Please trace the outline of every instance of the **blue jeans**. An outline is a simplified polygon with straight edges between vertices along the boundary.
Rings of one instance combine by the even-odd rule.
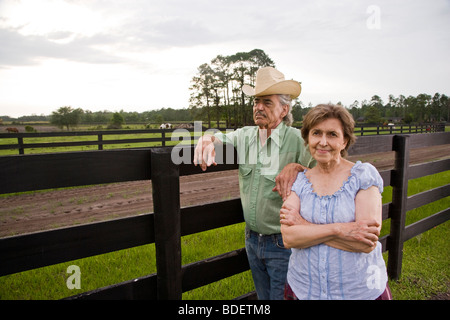
[[[259,300],[284,300],[284,291],[289,261],[291,250],[284,247],[281,234],[267,235],[261,235],[246,228],[246,249],[249,262],[255,287]]]

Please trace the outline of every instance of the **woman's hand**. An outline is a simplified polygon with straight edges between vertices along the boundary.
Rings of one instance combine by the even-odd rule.
[[[349,251],[369,253],[376,247],[378,239],[380,233],[379,228],[379,223],[373,219],[371,220],[362,220],[355,222],[336,224],[338,231],[337,233],[338,237],[332,241],[325,244]],[[339,247],[334,245],[339,244]]]
[[[307,248],[322,243],[335,248],[347,251],[369,253],[376,247],[379,234],[380,223],[375,219],[364,219],[354,222],[326,224],[314,224],[307,221],[300,215],[300,199],[293,191],[282,205],[280,212],[281,232],[283,236],[283,241],[286,248]]]

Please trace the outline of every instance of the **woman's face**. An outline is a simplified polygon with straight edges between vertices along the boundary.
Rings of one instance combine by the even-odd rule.
[[[340,120],[333,118],[329,118],[317,124],[310,129],[308,137],[308,143],[311,155],[320,163],[327,163],[341,159],[341,152],[345,147],[347,142],[344,137],[343,128]]]

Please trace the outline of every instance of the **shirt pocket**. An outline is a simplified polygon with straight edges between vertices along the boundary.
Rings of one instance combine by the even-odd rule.
[[[280,197],[277,191],[272,191],[276,184],[275,181],[277,174],[273,175],[263,175],[263,188],[264,186],[263,194],[266,199],[271,199],[269,200],[280,198]]]
[[[239,169],[239,185],[242,195],[242,193],[246,194],[249,192],[250,188],[252,173],[253,170],[252,167],[245,166],[240,164]]]

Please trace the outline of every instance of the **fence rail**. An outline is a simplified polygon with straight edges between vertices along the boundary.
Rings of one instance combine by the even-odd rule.
[[[17,133],[0,133],[0,140],[13,138],[17,139],[17,143],[0,144],[0,150],[6,150],[17,149],[20,154],[25,154],[25,149],[42,148],[76,147],[89,146],[97,146],[97,150],[103,150],[105,145],[145,143],[153,143],[157,146],[166,146],[167,142],[176,141],[171,144],[176,144],[180,138],[172,138],[172,133],[177,131],[190,134],[190,144],[193,144],[199,137],[204,127],[199,126],[199,128],[165,129],[116,130],[88,131],[58,132]],[[405,134],[424,133],[445,132],[445,123],[427,123],[425,124],[385,126],[381,125],[358,125],[355,129],[355,134],[363,136],[366,135]],[[44,142],[34,143],[28,143],[23,139],[31,139],[41,138],[45,141],[45,138],[66,137],[85,137],[90,136],[94,140],[87,141]],[[118,139],[104,139],[112,135],[144,135],[142,134],[153,135],[153,137],[142,137]],[[227,130],[225,127],[216,130]]]
[[[441,123],[432,123],[410,124],[407,125],[403,124],[379,125],[356,125],[355,130],[355,134],[360,134],[361,136],[369,134],[369,135],[374,134],[380,135],[381,134],[405,134],[424,133],[445,132],[445,123]]]
[[[157,273],[76,295],[68,299],[181,299],[181,293],[250,269],[244,248],[185,265],[181,265],[181,236],[243,222],[242,209],[240,199],[236,199],[201,205],[180,208],[179,176],[201,173],[200,169],[188,163],[176,165],[170,159],[172,148],[159,148],[95,151],[0,157],[0,193],[4,193],[81,185],[151,179],[154,205],[153,213],[29,234],[0,238],[0,276],[155,242],[157,266]],[[380,172],[385,185],[393,186],[393,201],[383,205],[383,220],[391,219],[391,233],[380,239],[384,251],[388,251],[388,272],[391,279],[399,279],[401,272],[403,242],[450,219],[449,208],[405,227],[405,217],[407,211],[450,195],[450,184],[408,197],[406,193],[408,180],[449,170],[450,159],[408,166],[409,149],[424,146],[450,144],[450,133],[437,133],[429,135],[375,136],[360,137],[357,142],[349,151],[350,156],[377,152],[396,151],[395,169]],[[210,168],[209,172],[236,169],[238,164],[225,164]],[[188,152],[192,161],[193,151],[191,146],[183,146],[182,152]],[[254,298],[254,294],[249,294],[244,298]]]

